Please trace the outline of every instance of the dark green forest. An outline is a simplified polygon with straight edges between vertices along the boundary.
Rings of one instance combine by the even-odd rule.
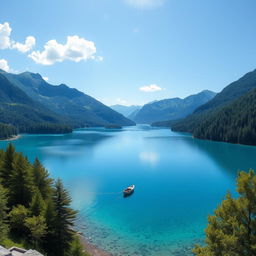
[[[170,122],[161,122],[157,124],[160,126],[170,124],[173,131],[187,132],[191,133],[197,138],[243,144],[256,145],[256,135],[255,126],[256,116],[255,112],[256,106],[255,93],[256,83],[256,70],[255,70],[244,75],[243,77],[227,86],[210,101],[196,109],[193,114],[190,115],[183,119]]]
[[[49,177],[49,173],[42,165],[38,159],[35,159],[34,163],[30,163],[27,158],[20,153],[15,152],[14,146],[10,143],[5,151],[1,149],[0,154],[0,244],[9,247],[14,245],[26,248],[26,249],[33,248],[48,256],[85,256],[78,237],[74,230],[74,223],[76,218],[77,212],[70,207],[71,199],[68,192],[64,187],[60,179],[55,181]]]
[[[13,136],[17,135],[17,128],[11,125],[5,124],[0,123],[0,138],[1,140],[11,138]]]
[[[217,111],[205,118],[204,122],[201,122],[199,126],[194,129],[193,135],[198,138],[204,139],[208,139],[217,141],[221,141],[251,145],[256,145],[256,88],[254,90],[248,93],[227,106]]]

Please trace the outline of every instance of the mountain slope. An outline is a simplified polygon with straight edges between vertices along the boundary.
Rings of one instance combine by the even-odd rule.
[[[201,122],[203,122],[206,117],[214,112],[220,110],[224,106],[255,88],[256,88],[256,70],[248,73],[238,80],[232,83],[226,87],[211,100],[207,103],[201,106],[194,111],[194,113],[183,119],[176,122],[172,124],[172,128],[174,131],[193,132],[195,128],[199,126]]]
[[[111,124],[124,125],[133,125],[135,123],[91,97],[75,89],[70,88],[63,84],[56,86],[47,83],[41,76],[41,75],[28,72],[25,72],[20,74],[16,74],[4,73],[5,76],[14,84],[26,93],[30,97],[34,100],[39,102],[48,108],[57,113],[72,119],[75,126],[82,127],[87,125],[92,126],[103,126]]]
[[[183,99],[177,98],[168,99],[159,101],[144,105],[139,112],[138,112],[133,120],[137,123],[148,123],[150,124],[154,122],[168,120],[173,120],[182,118],[188,115],[194,111],[197,107],[205,103],[214,97],[216,93],[209,91],[205,90],[197,94],[189,96]]]
[[[42,105],[34,101],[25,93],[10,82],[5,76],[0,73],[0,118],[1,122],[7,124],[11,124],[17,128],[22,132],[28,132],[33,129],[34,131],[38,130],[39,132],[43,123],[44,125],[44,129],[47,129],[46,126],[53,128],[53,124],[58,130],[61,130],[61,127],[70,124],[71,122],[70,120],[55,113],[48,109]],[[67,128],[70,132],[70,128],[64,127]]]
[[[121,114],[130,119],[129,116],[135,111],[140,109],[142,107],[140,106],[135,105],[127,106],[121,105],[117,104],[117,105],[110,106],[112,109]]]
[[[256,89],[253,90],[242,96],[226,106],[208,116],[199,126],[195,128],[193,135],[198,138],[205,139],[235,143],[245,144],[252,145],[256,145]]]

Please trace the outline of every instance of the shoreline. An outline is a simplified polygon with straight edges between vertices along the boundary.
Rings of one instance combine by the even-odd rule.
[[[22,137],[21,136],[20,134],[16,135],[11,137],[12,138],[5,139],[1,139],[0,141],[13,141],[18,139]]]
[[[78,234],[80,241],[81,244],[85,251],[85,252],[89,254],[89,256],[114,256],[108,252],[104,251],[104,250],[99,248],[90,242],[82,235],[80,234]]]

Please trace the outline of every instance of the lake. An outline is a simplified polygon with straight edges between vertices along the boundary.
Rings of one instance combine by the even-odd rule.
[[[144,256],[191,255],[190,250],[193,244],[202,242],[204,238],[204,232],[208,217],[225,196],[226,192],[231,191],[235,196],[235,179],[238,170],[256,169],[256,147],[237,145],[193,139],[190,135],[173,132],[168,129],[153,128],[144,124],[119,130],[99,128],[80,129],[66,135],[23,135],[19,140],[13,141],[17,150],[24,153],[32,162],[37,156],[55,179],[60,176],[73,198],[73,207],[79,211],[78,225],[80,229],[92,243],[118,256]],[[132,183],[136,186],[134,194],[128,198],[123,198],[121,191]],[[0,142],[0,148],[5,148],[8,142]]]

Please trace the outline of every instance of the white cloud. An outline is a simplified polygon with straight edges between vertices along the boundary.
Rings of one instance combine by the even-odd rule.
[[[49,81],[49,78],[45,76],[41,77],[47,82]]]
[[[24,53],[30,51],[34,46],[36,42],[36,39],[32,36],[28,36],[26,39],[24,44],[18,42],[14,42],[11,47],[13,49],[15,49],[19,50],[19,51]]]
[[[55,40],[51,40],[47,42],[44,46],[44,50],[40,52],[41,51],[34,51],[28,56],[33,59],[36,63],[44,65],[51,65],[57,62],[63,62],[64,60],[68,60],[76,62],[83,60],[92,59],[101,61],[104,59],[101,57],[96,57],[95,55],[96,51],[96,47],[94,43],[76,35],[74,36],[68,36],[66,44],[60,44]]]
[[[161,91],[162,89],[162,88],[155,84],[151,84],[151,85],[144,86],[139,88],[140,91],[147,92],[152,92]]]
[[[134,7],[139,8],[152,8],[157,7],[163,5],[163,2],[164,4],[165,0],[125,0],[126,3]]]
[[[5,59],[0,59],[0,69],[5,70],[3,71],[9,72],[10,70],[8,63]]]
[[[10,36],[12,30],[8,22],[4,22],[6,23],[0,24],[0,49],[16,49],[19,51],[24,53],[30,51],[33,47],[35,44],[35,38],[32,36],[28,36],[26,39],[24,44],[11,40]]]
[[[10,48],[11,44],[10,35],[12,30],[9,25],[9,23],[5,22],[4,24],[0,24],[0,49],[6,49]]]

